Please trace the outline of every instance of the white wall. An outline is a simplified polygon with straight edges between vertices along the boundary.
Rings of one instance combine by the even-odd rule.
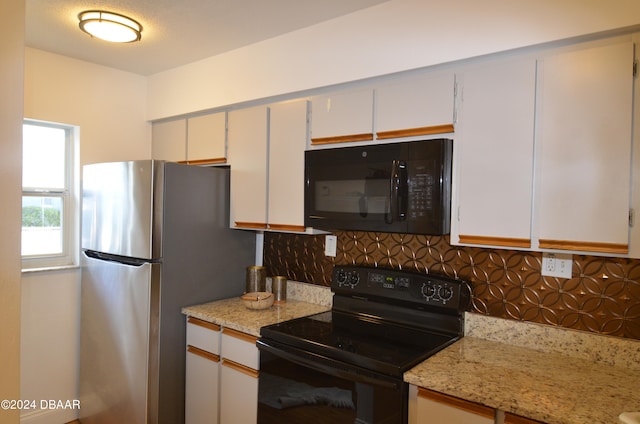
[[[501,51],[640,24],[640,2],[636,0],[459,0],[437,1],[413,0],[391,0],[379,5],[265,41],[149,77],[148,118],[157,119],[263,98],[429,66]]]
[[[25,5],[23,0],[0,2],[0,173],[0,196],[1,200],[0,216],[0,364],[2,364],[0,376],[0,399],[20,399],[20,377],[19,373],[20,357],[20,228],[17,224],[21,218],[21,146],[23,93],[24,27]],[[0,409],[0,424],[19,423],[19,410],[9,411]]]
[[[108,161],[150,158],[151,134],[150,125],[145,119],[147,91],[144,77],[38,50],[26,48],[24,115],[29,118],[80,126],[80,164]],[[78,388],[79,307],[80,269],[69,269],[56,271],[24,273],[22,277],[21,353],[21,399],[72,401],[77,398]],[[56,410],[28,411],[24,410],[21,422],[31,424],[59,424],[77,418],[77,410]]]

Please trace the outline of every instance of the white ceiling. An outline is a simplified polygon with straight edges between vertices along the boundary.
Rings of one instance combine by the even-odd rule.
[[[39,49],[143,75],[149,75],[219,54],[331,19],[384,2],[389,0],[103,0],[26,0],[26,45]],[[140,22],[143,26],[142,41],[130,44],[111,44],[91,37],[79,30],[77,16],[83,10],[98,9],[124,14]]]

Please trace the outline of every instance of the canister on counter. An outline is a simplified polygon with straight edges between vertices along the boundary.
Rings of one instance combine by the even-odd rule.
[[[272,279],[272,291],[274,295],[274,303],[283,303],[286,301],[287,283],[287,277],[283,276],[273,276]]]
[[[246,276],[246,293],[255,292],[262,292],[266,291],[266,268],[263,266],[252,265],[247,267]]]

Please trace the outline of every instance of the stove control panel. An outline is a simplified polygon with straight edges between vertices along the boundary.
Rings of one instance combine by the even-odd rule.
[[[471,296],[469,283],[445,276],[434,275],[372,267],[348,266],[336,266],[333,271],[332,280],[332,290],[337,294],[363,298],[370,298],[380,301],[400,302],[417,305],[427,305],[460,311],[464,311],[468,308]]]

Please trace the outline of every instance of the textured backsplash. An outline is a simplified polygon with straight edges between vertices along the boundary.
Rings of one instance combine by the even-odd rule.
[[[445,275],[470,281],[473,289],[472,311],[491,316],[540,323],[640,340],[640,260],[577,255],[573,256],[573,277],[569,279],[541,276],[541,253],[451,246],[447,237],[349,231],[333,233],[338,237],[336,258],[324,256],[324,236],[297,235],[282,233],[265,233],[264,262],[269,275],[286,275],[289,279],[326,286],[330,285],[331,272],[334,265],[352,264],[384,267]]]

